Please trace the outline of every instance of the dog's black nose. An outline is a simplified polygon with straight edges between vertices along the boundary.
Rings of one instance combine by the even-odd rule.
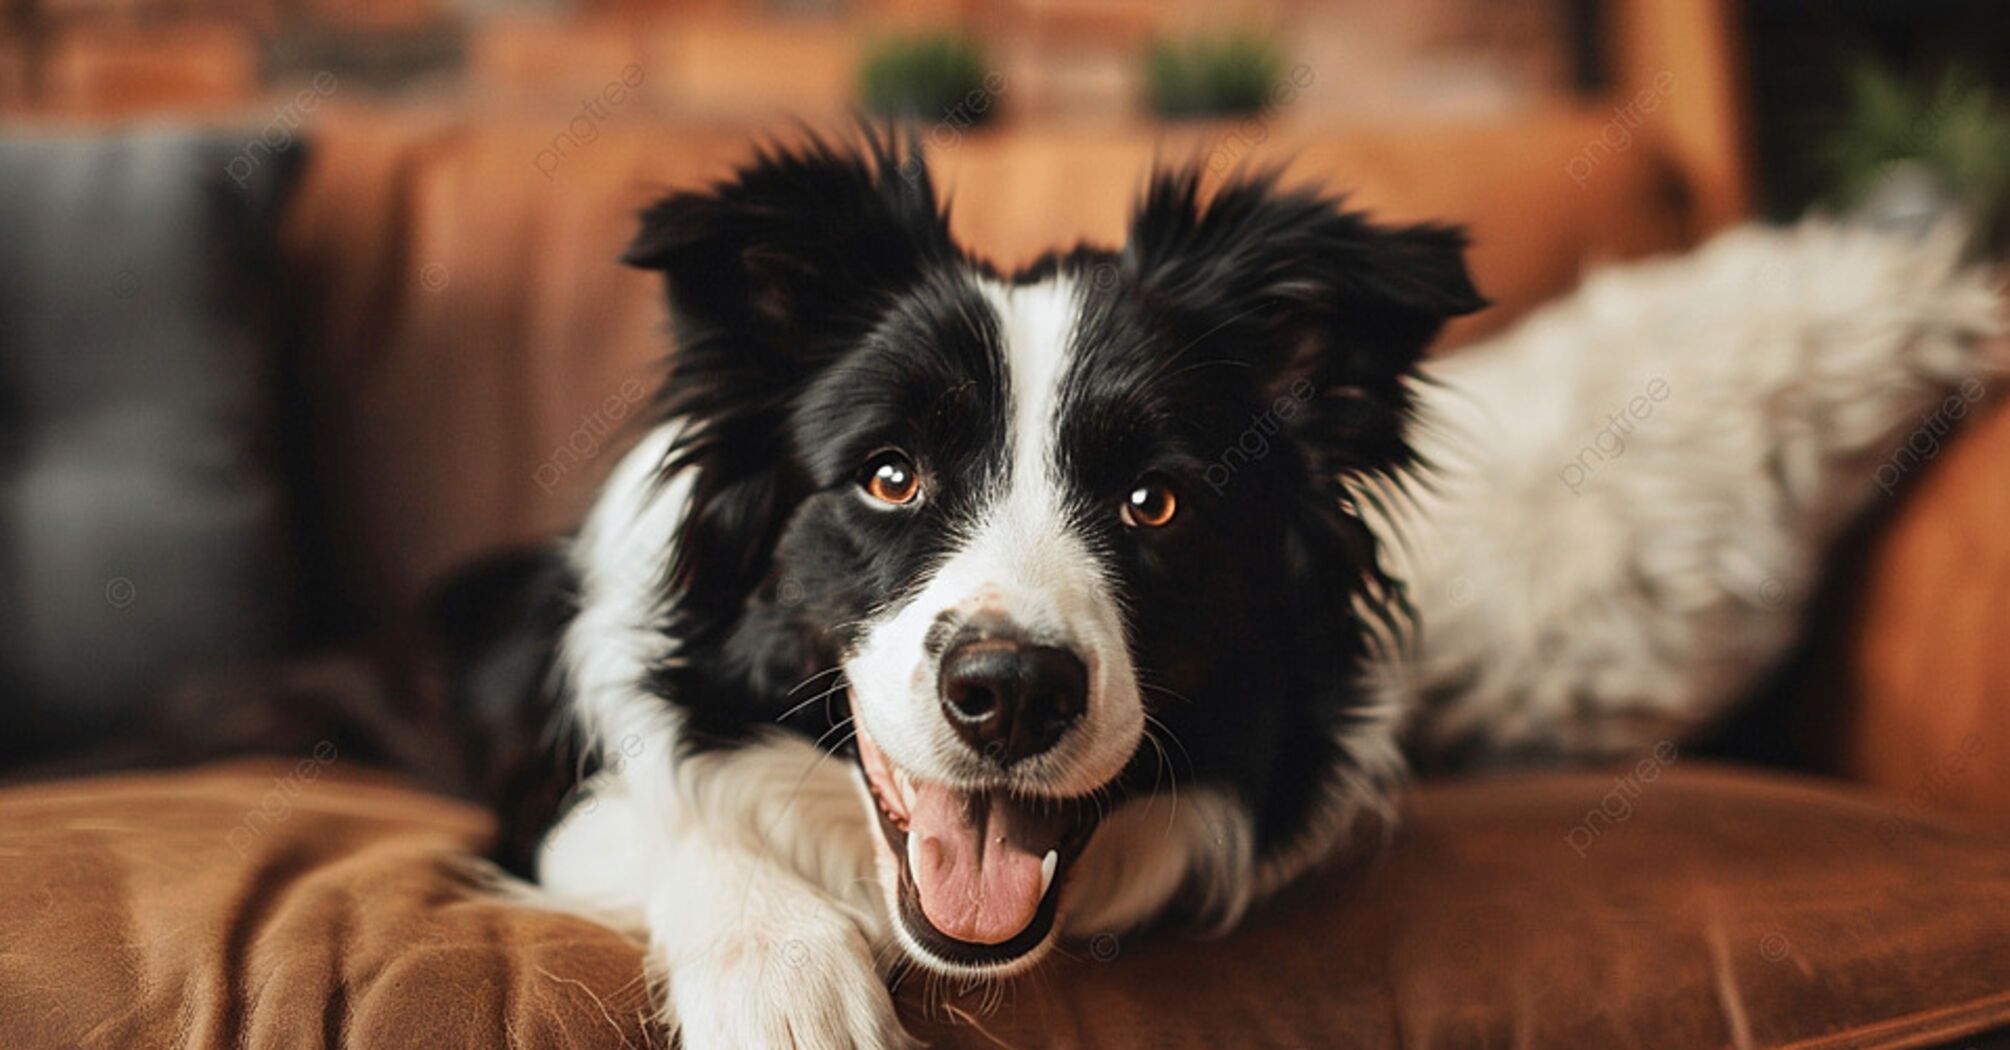
[[[949,722],[968,745],[1003,767],[1047,751],[1081,715],[1086,707],[1087,671],[1082,659],[1065,649],[993,638],[961,644],[944,655],[940,679],[941,704]]]

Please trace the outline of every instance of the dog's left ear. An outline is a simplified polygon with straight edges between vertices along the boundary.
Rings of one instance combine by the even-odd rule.
[[[663,273],[676,345],[660,399],[660,413],[683,424],[663,471],[697,470],[669,582],[684,591],[684,607],[724,616],[737,609],[761,579],[788,511],[805,495],[805,481],[791,473],[786,420],[794,396],[878,322],[888,303],[932,266],[955,259],[955,250],[916,143],[863,127],[857,143],[834,143],[810,134],[799,145],[766,147],[731,177],[704,190],[676,194],[647,209],[624,262]]]
[[[776,365],[796,365],[843,342],[871,320],[884,295],[912,281],[926,263],[955,253],[918,145],[866,127],[855,146],[808,135],[800,145],[766,147],[729,179],[702,191],[676,194],[647,209],[622,261],[632,266],[663,272],[682,355],[714,350],[774,357]]]
[[[1381,226],[1342,208],[1339,200],[1306,189],[1280,190],[1275,174],[1232,181],[1203,201],[1201,170],[1197,167],[1156,174],[1134,219],[1124,258],[1139,283],[1156,299],[1197,311],[1196,329],[1224,337],[1225,351],[1253,368],[1265,400],[1287,397],[1298,403],[1292,419],[1322,471],[1332,473],[1387,469],[1406,455],[1401,428],[1410,400],[1403,381],[1448,320],[1488,306],[1467,275],[1464,231],[1439,225]]]

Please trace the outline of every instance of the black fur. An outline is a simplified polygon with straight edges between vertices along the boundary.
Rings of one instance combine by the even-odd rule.
[[[1284,847],[1298,836],[1340,760],[1333,739],[1357,709],[1354,680],[1363,641],[1353,602],[1365,578],[1377,575],[1371,536],[1348,508],[1342,475],[1387,472],[1410,459],[1401,429],[1410,401],[1401,381],[1448,317],[1484,306],[1464,272],[1462,235],[1442,227],[1379,228],[1314,192],[1278,190],[1273,176],[1232,183],[1203,203],[1198,169],[1155,176],[1110,281],[1097,256],[1078,254],[1060,265],[1100,292],[1087,312],[1063,410],[1082,495],[1094,501],[1153,468],[1175,478],[1188,510],[1171,528],[1129,539],[1103,514],[1104,545],[1116,555],[1133,616],[1129,631],[1152,713],[1182,746],[1174,751],[1182,782],[1228,783],[1256,814],[1260,851]],[[1149,748],[1131,772],[1144,788],[1164,775]],[[1260,453],[1250,454],[1249,433],[1263,434]]]
[[[575,580],[557,549],[536,549],[500,555],[463,570],[437,588],[426,604],[418,664],[406,678],[424,692],[443,690],[444,707],[456,732],[452,745],[462,771],[454,790],[485,801],[497,816],[498,832],[491,856],[508,871],[529,877],[539,841],[558,817],[577,780],[597,769],[597,757],[582,749],[555,712],[559,683],[554,671],[559,635],[575,610]]]

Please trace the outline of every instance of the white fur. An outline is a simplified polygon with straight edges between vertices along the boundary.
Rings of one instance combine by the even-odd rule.
[[[617,467],[571,549],[581,581],[581,608],[562,642],[561,669],[575,716],[606,764],[540,849],[540,881],[555,899],[586,915],[645,932],[655,977],[667,983],[664,1020],[679,1029],[685,1047],[891,1047],[905,1041],[872,960],[886,927],[872,885],[872,837],[848,762],[830,758],[806,741],[776,736],[732,752],[678,758],[675,709],[643,690],[645,671],[675,657],[660,589],[691,486],[688,474],[660,483],[655,476],[676,431],[666,425],[644,439]]]
[[[1207,925],[1223,929],[1237,922],[1250,903],[1255,883],[1255,830],[1246,807],[1219,789],[1199,788],[1129,801],[1104,820],[1077,864],[1063,900],[1067,933],[1075,938],[1122,932],[1156,919],[1183,886],[1194,891],[1196,915]]]
[[[1416,711],[1422,747],[1475,744],[1491,755],[1611,756],[1686,738],[1724,711],[1791,642],[1824,545],[1874,496],[1873,474],[1925,415],[1963,383],[1992,385],[2002,376],[1997,291],[1983,273],[1959,265],[1957,230],[1920,238],[1813,222],[1787,229],[1740,228],[1686,256],[1607,270],[1507,334],[1427,367],[1414,443],[1432,466],[1417,485],[1372,485],[1380,499],[1363,502],[1397,577],[1406,583],[1420,631],[1376,669],[1397,702]],[[1645,391],[1663,394],[1635,419]]]
[[[683,517],[693,479],[687,474],[659,483],[656,475],[677,433],[674,425],[663,425],[648,435],[618,463],[572,545],[570,560],[580,579],[579,611],[561,641],[561,670],[572,711],[591,741],[604,750],[669,740],[676,730],[674,714],[642,689],[642,672],[674,656],[676,640],[665,632],[666,614],[659,587],[674,550],[671,540]]]

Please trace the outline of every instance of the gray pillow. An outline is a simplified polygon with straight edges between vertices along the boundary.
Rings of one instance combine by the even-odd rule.
[[[0,722],[0,762],[128,725],[177,671],[269,656],[286,636],[282,502],[269,466],[270,392],[276,367],[275,217],[298,160],[297,151],[263,155],[249,177],[228,168],[245,143],[217,133],[159,130],[100,137],[0,137]]]

